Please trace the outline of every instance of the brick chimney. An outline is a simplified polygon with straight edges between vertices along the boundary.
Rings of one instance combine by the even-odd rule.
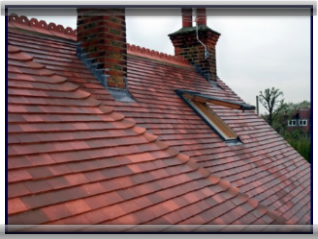
[[[175,56],[182,56],[190,61],[204,77],[208,80],[215,82],[217,78],[216,63],[216,53],[215,49],[220,33],[213,30],[206,26],[207,21],[206,18],[206,8],[198,8],[196,11],[196,22],[198,25],[198,34],[199,42],[197,36],[197,27],[193,25],[191,20],[193,15],[193,11],[190,7],[186,9],[182,9],[182,28],[176,32],[169,34],[170,39],[172,42],[175,49]],[[205,48],[200,42],[200,41],[205,45],[208,52],[208,56],[206,59]]]
[[[126,35],[125,13],[125,9],[117,9],[101,8],[91,9],[77,8],[77,35],[79,44],[78,49],[78,54],[81,59],[98,79],[106,88],[123,89],[127,88],[126,78],[127,76],[127,58]]]

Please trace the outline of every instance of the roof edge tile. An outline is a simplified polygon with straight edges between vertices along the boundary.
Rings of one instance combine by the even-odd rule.
[[[15,13],[11,13],[9,17],[8,26],[8,27],[21,29],[30,31],[40,33],[47,35],[56,36],[61,38],[75,40],[76,42],[77,36],[77,31],[69,27],[64,28],[62,25],[56,25],[55,23],[51,23],[47,24],[45,21],[36,19],[35,18],[29,19],[25,16],[19,16]]]
[[[168,63],[176,64],[184,66],[190,66],[189,61],[186,59],[180,56],[175,56],[160,52],[156,51],[146,48],[142,47],[132,44],[127,43],[127,53],[130,54],[143,57],[149,58],[155,60],[164,61]]]

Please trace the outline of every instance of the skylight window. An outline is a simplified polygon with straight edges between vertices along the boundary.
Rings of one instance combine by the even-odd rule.
[[[229,126],[224,123],[213,110],[208,107],[206,103],[194,101],[190,100],[192,99],[187,99],[192,106],[199,112],[201,116],[203,116],[206,121],[213,126],[214,129],[220,134],[221,134],[223,139],[225,140],[236,139],[237,135],[229,128]]]
[[[248,105],[225,100],[218,98],[205,95],[195,92],[183,90],[176,90],[176,93],[196,112],[223,140],[229,145],[233,145],[242,144],[237,134],[206,104],[210,103],[227,107],[235,109],[248,110],[254,110],[256,107]]]

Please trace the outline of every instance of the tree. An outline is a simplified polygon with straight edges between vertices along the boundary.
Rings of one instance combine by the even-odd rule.
[[[299,103],[284,103],[284,99],[278,99],[284,95],[277,89],[273,88],[271,89],[265,89],[264,93],[260,92],[260,101],[264,106],[268,110],[269,114],[261,115],[261,117],[269,123],[273,129],[277,131],[292,147],[310,163],[311,163],[311,141],[306,132],[300,129],[295,129],[292,131],[287,130],[288,121],[299,109],[306,108],[311,108],[311,103],[307,101],[303,101]],[[270,112],[272,112],[272,116],[270,116]],[[271,123],[269,122],[271,118]]]
[[[285,115],[288,115],[286,116],[291,117],[294,113],[300,109],[307,108],[311,108],[311,103],[305,100],[299,103],[295,103],[289,102],[286,106],[285,110],[284,110]]]
[[[261,103],[265,108],[268,112],[267,121],[270,126],[272,126],[275,119],[282,111],[286,106],[282,97],[283,97],[283,92],[278,89],[276,89],[273,87],[270,89],[265,89],[264,92],[260,91],[260,97],[259,99]]]

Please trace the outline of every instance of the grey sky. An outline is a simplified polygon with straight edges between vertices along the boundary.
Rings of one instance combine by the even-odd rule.
[[[207,11],[208,18],[207,25],[221,34],[217,46],[217,66],[218,76],[227,84],[245,101],[250,104],[255,105],[255,98],[259,93],[260,90],[273,87],[278,88],[284,92],[285,101],[297,103],[305,100],[310,101],[310,16],[213,16]],[[128,16],[126,18],[127,42],[169,54],[174,54],[173,46],[167,35],[181,28],[181,13],[180,9],[174,9],[171,16],[133,16],[126,10]],[[37,16],[37,18],[42,20],[76,28],[75,10],[73,16]],[[261,108],[260,111],[265,112],[260,103]],[[24,13],[13,11],[19,13],[19,15]]]

